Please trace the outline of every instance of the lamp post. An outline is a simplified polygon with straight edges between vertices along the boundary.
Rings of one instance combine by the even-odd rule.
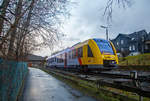
[[[104,26],[99,26],[102,28],[106,29],[106,40],[108,40],[108,27]]]

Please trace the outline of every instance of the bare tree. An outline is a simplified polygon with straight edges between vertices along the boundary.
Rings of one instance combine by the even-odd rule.
[[[6,10],[9,4],[10,0],[4,0],[1,6],[0,7],[0,35],[1,37],[1,33],[3,28],[4,19],[6,14]]]
[[[3,36],[1,37],[0,44],[0,52],[5,56],[7,56],[7,58],[14,58],[18,60],[21,57],[26,55],[30,52],[42,46],[48,46],[52,48],[54,43],[58,41],[61,34],[59,28],[57,26],[61,24],[61,20],[59,20],[59,16],[62,16],[68,14],[66,7],[66,6],[69,2],[66,0],[18,0],[19,1],[13,0],[3,0],[2,7],[5,14],[1,15],[0,21],[3,20],[3,23],[1,27],[0,25],[0,31],[4,30],[3,31]],[[43,41],[38,41],[34,38],[37,37],[41,37]],[[6,1],[10,1],[8,2],[6,7]],[[5,5],[5,10],[4,7],[4,3]]]
[[[131,5],[131,1],[134,1],[132,0],[108,0],[107,3],[106,7],[105,8],[103,16],[105,16],[108,22],[112,21],[112,17],[114,5],[115,6],[118,4],[119,7],[127,8],[126,7]]]

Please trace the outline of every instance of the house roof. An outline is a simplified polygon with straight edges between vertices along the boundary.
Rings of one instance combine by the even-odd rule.
[[[27,60],[30,61],[40,61],[46,59],[44,57],[32,54],[30,54],[27,56]]]
[[[115,41],[118,37],[123,36],[123,37],[129,38],[131,39],[134,38],[133,40],[137,40],[138,39],[137,36],[139,36],[139,37],[142,36],[143,34],[147,34],[146,30],[141,30],[137,32],[131,33],[131,34],[122,34],[122,33],[119,33],[117,37],[111,41]],[[149,33],[149,37],[150,37],[150,33]],[[150,39],[150,38],[149,39]]]
[[[125,37],[130,38],[129,35],[125,34],[119,33],[117,37],[116,38],[111,40],[111,41],[115,41],[118,37],[122,36]]]
[[[138,36],[136,35],[140,36],[144,36],[143,35],[147,34],[146,30],[139,30],[141,31],[134,32],[130,34],[129,35],[128,33],[129,37],[134,37],[134,38]]]

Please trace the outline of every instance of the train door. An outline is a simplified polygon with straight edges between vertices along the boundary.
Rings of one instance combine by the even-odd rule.
[[[87,58],[87,62],[86,60],[87,64],[89,64],[90,65],[95,63],[93,53],[91,48],[88,44],[87,47],[86,51],[87,53],[86,52]]]
[[[65,53],[65,57],[64,64],[64,68],[68,67],[67,66],[67,53]]]
[[[87,45],[84,45],[83,48],[83,65],[86,65],[87,64],[86,60],[87,62]]]

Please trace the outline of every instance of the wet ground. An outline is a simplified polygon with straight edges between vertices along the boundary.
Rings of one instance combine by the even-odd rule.
[[[50,75],[44,72],[39,69],[33,68],[29,68],[29,72],[26,80],[24,89],[22,97],[20,100],[21,101],[98,101],[93,98],[88,96],[87,96],[76,90],[71,88],[64,83],[56,79]]]

